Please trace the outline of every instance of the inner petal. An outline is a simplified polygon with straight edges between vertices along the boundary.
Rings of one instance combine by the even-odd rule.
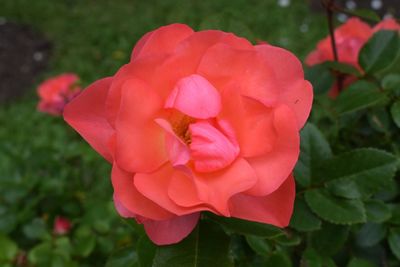
[[[200,122],[193,123],[189,125],[189,129],[191,137],[190,150],[195,170],[199,172],[210,172],[219,170],[231,164],[235,160],[238,155],[240,150],[235,138],[234,133],[230,125],[226,121],[218,122],[214,125],[209,121],[198,121]]]
[[[193,74],[179,80],[167,99],[165,105],[166,108],[174,108],[191,117],[201,119],[206,119],[216,117],[219,113],[221,109],[221,98],[219,93],[213,85],[203,77],[197,74]]]

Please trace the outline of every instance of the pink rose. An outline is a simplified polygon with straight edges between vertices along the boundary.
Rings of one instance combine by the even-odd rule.
[[[80,93],[81,89],[80,87],[76,85],[79,79],[77,75],[69,73],[66,73],[49,79],[40,84],[38,88],[38,94],[40,98],[40,101],[38,105],[38,110],[42,112],[48,113],[54,115],[61,115],[66,104],[67,103]]]
[[[58,235],[62,235],[66,234],[70,231],[71,227],[71,222],[66,218],[59,216],[55,217],[54,226],[53,232]]]
[[[377,24],[373,29],[366,23],[357,18],[351,18],[335,30],[335,38],[338,56],[339,61],[353,66],[362,72],[361,68],[358,64],[358,56],[361,49],[364,45],[374,33],[380,30],[396,30],[400,31],[400,26],[395,19],[386,19]],[[333,61],[334,59],[330,35],[317,43],[317,48],[308,55],[305,61],[307,65],[311,66],[313,65],[322,63],[326,61]],[[356,80],[356,77],[347,77],[344,81],[344,85],[347,86]],[[329,94],[333,97],[336,97],[338,93],[337,85],[334,85]]]
[[[299,155],[299,133],[309,114],[312,102],[312,86],[305,80],[301,64],[295,56],[284,49],[268,45],[253,45],[249,42],[230,33],[214,30],[195,32],[186,25],[172,24],[148,33],[135,45],[130,62],[122,67],[114,76],[96,81],[65,107],[64,119],[74,128],[105,158],[113,164],[112,179],[115,206],[121,216],[132,218],[143,224],[148,235],[156,244],[169,244],[178,242],[190,233],[197,223],[201,211],[209,211],[222,216],[239,218],[284,227],[288,225],[292,213],[295,194],[295,185],[292,172]]]

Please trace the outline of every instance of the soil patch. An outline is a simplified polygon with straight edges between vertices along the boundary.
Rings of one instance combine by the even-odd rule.
[[[27,25],[22,25],[11,22],[7,22],[4,18],[0,18],[0,103],[4,103],[24,94],[31,86],[38,74],[44,70],[49,60],[51,49],[51,44],[44,36]]]

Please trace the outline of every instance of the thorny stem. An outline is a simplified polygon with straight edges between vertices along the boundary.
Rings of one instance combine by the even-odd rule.
[[[333,19],[333,15],[335,6],[334,0],[322,0],[322,3],[326,11],[327,15],[328,25],[331,43],[331,46],[333,51],[334,61],[338,62],[339,60],[336,43],[334,31]],[[339,92],[341,92],[343,88],[343,75],[339,73],[336,73],[336,77],[338,89]]]

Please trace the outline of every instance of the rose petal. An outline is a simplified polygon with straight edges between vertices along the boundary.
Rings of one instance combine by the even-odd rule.
[[[115,127],[115,121],[119,112],[122,92],[122,88],[127,81],[134,78],[135,79],[140,80],[148,84],[150,87],[158,89],[158,87],[154,87],[152,81],[156,80],[156,76],[155,74],[157,67],[163,63],[166,60],[167,56],[166,54],[159,54],[154,56],[148,57],[142,57],[121,67],[118,71],[113,77],[113,81],[109,90],[106,102],[106,111],[107,119],[112,126]]]
[[[105,108],[106,97],[113,78],[105,78],[95,82],[92,84],[78,96],[65,106],[63,115],[66,122],[71,126],[101,155],[111,163],[113,160],[107,144],[110,137],[113,133],[113,130],[106,119]]]
[[[292,214],[295,197],[295,184],[293,176],[291,174],[280,187],[272,193],[265,196],[256,197],[243,194],[238,194],[232,197],[230,201],[230,212],[232,217],[253,221],[270,224],[280,227],[284,227],[288,226]]]
[[[229,139],[227,135],[224,134],[224,131],[221,127],[217,128],[206,121],[201,121],[190,124],[189,127],[191,138],[190,150],[192,159],[194,162],[194,167],[197,172],[210,172],[222,169],[232,163],[238,155],[240,150],[236,140]],[[227,123],[224,127],[230,127]]]
[[[186,25],[182,24],[171,24],[166,26],[161,27],[153,31],[148,33],[139,40],[133,51],[131,56],[131,60],[134,60],[138,58],[154,54],[163,53],[169,53],[173,52],[176,46],[182,41],[190,36],[194,33],[192,29]]]
[[[165,138],[166,148],[168,155],[170,161],[173,166],[185,165],[190,159],[190,151],[186,144],[175,134],[169,122],[163,119],[155,119],[155,122],[159,125],[165,130],[166,134]]]
[[[219,43],[208,49],[202,59],[197,72],[211,82],[217,89],[221,90],[228,85],[234,85],[240,91],[242,95],[251,97],[259,101],[267,106],[271,106],[275,104],[279,95],[279,88],[271,68],[258,54],[254,49],[250,50],[241,50],[235,49],[228,45]]]
[[[127,171],[134,172],[148,172],[153,171],[162,165],[168,158],[165,148],[165,141],[163,131],[154,121],[154,118],[161,108],[162,103],[158,95],[150,87],[140,80],[134,79],[130,79],[123,85],[120,112],[116,121],[116,145],[115,158],[119,166]],[[145,105],[143,102],[145,99]]]
[[[195,74],[180,79],[167,99],[165,105],[166,108],[174,108],[189,116],[200,119],[206,119],[216,117],[221,109],[221,98],[219,93],[212,84],[209,83],[206,79],[199,75]]]
[[[191,233],[195,227],[200,217],[200,213],[195,213],[187,215],[175,217],[171,219],[163,221],[145,220],[143,222],[146,233],[153,242],[158,245],[165,245],[177,243],[179,242]]]
[[[115,193],[113,195],[113,200],[115,208],[119,215],[124,218],[134,218],[136,215],[126,208],[119,200]]]
[[[239,158],[225,169],[219,171],[207,173],[195,173],[194,182],[195,183],[200,200],[212,206],[221,214],[225,216],[229,216],[228,200],[235,194],[246,191],[254,185],[256,181],[256,177],[254,171],[247,161],[241,158]]]
[[[168,97],[178,81],[183,78],[196,73],[200,62],[206,51],[211,47],[217,43],[224,43],[236,48],[246,49],[245,48],[253,47],[246,39],[236,37],[232,34],[216,30],[208,30],[204,31],[196,32],[192,35],[178,44],[173,53],[165,60],[154,69],[154,79],[152,79],[152,87],[157,89],[163,99],[164,98]]]
[[[277,134],[277,139],[275,143],[274,149],[270,152],[262,156],[251,158],[247,158],[247,160],[256,173],[258,179],[256,184],[246,193],[256,196],[263,196],[271,193],[277,189],[285,180],[293,170],[298,158],[300,150],[300,140],[296,118],[292,110],[283,104],[274,110],[274,127]]]
[[[253,157],[263,155],[271,151],[274,145],[276,138],[276,133],[273,126],[273,109],[267,107],[257,100],[247,97],[242,97],[235,86],[234,86],[224,88],[223,94],[223,108],[219,117],[229,122],[232,126],[235,132],[240,148],[240,154],[244,157]]]
[[[144,217],[156,220],[164,220],[169,219],[174,216],[174,215],[167,211],[150,200],[142,195],[136,188],[134,184],[134,174],[126,172],[117,166],[114,162],[112,170],[112,184],[114,189],[114,193],[117,199],[123,207],[131,213]],[[124,212],[125,215],[128,214]]]
[[[275,74],[276,79],[282,89],[281,96],[282,101],[287,105],[295,112],[298,122],[298,129],[302,128],[308,118],[312,105],[313,93],[311,84],[304,80],[304,74],[301,62],[291,53],[287,50],[269,45],[257,45],[256,49],[268,63],[272,63],[271,66]]]
[[[151,173],[137,173],[135,176],[135,185],[139,192],[149,199],[161,206],[172,213],[180,216],[203,210],[207,210],[207,207],[200,206],[192,207],[186,207],[180,206],[170,198],[168,192],[171,181],[174,177],[181,177],[185,174],[177,169],[172,168],[172,167],[168,162],[156,171]],[[186,194],[193,193],[192,189],[188,188],[188,190],[181,191],[181,194]],[[190,196],[195,199],[196,195],[195,195]]]

